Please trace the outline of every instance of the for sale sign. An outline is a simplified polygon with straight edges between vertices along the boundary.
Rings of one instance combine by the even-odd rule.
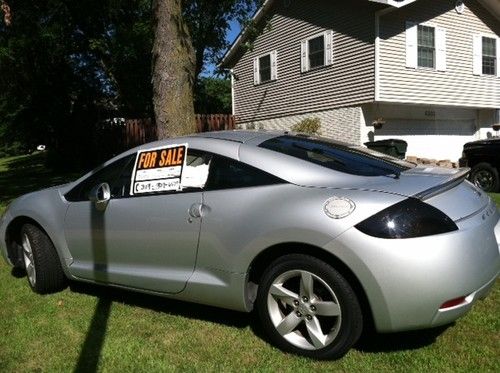
[[[138,152],[132,177],[131,186],[131,194],[135,195],[147,193],[156,193],[168,191],[180,191],[182,188],[181,184],[182,172],[185,165],[187,149],[187,144],[181,144],[179,145],[171,145],[159,148],[145,150]]]

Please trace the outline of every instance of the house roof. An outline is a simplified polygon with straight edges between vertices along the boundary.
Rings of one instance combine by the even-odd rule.
[[[240,33],[229,49],[227,51],[223,57],[219,66],[221,67],[225,67],[245,40],[248,34],[247,29],[243,29]],[[500,0],[477,0],[498,19],[500,19]],[[262,6],[257,10],[252,19],[253,23],[258,23],[266,14],[270,7],[274,4],[275,0],[265,0]],[[418,0],[367,0],[369,1],[383,4],[392,7],[400,8]]]

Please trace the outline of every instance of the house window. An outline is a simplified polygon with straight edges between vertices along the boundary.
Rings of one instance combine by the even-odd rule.
[[[497,53],[496,46],[497,42],[495,38],[482,37],[482,73],[485,75],[496,75],[497,67],[496,65],[497,61]]]
[[[432,69],[443,72],[447,70],[447,57],[446,34],[446,29],[432,24],[419,24],[412,21],[406,21],[406,67],[416,69],[421,68],[428,69]]]
[[[435,58],[436,54],[435,41],[435,28],[430,26],[418,25],[418,66],[428,68],[435,68]]]
[[[309,40],[308,41],[308,52],[309,68],[311,69],[316,67],[325,66],[325,39],[323,35],[322,35]]]
[[[259,58],[259,74],[260,74],[259,78],[261,83],[272,80],[271,79],[271,58],[270,54],[264,56]]]
[[[327,31],[306,39],[301,42],[301,71],[304,72],[317,68],[333,64],[332,63],[332,49],[333,31]]]
[[[473,35],[473,74],[479,76],[483,75],[486,76],[496,76],[500,77],[500,68],[499,70],[500,58],[499,54],[500,46],[500,38],[496,37],[496,35],[490,34],[485,35],[483,34]]]
[[[278,79],[277,78],[277,51],[273,51],[273,52],[254,58],[254,83],[255,85],[264,83]]]

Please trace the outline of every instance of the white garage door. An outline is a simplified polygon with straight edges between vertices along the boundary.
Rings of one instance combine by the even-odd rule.
[[[401,119],[388,119],[381,129],[375,130],[374,140],[381,140],[394,138],[406,141],[408,145],[407,155],[440,160],[448,159],[452,161],[457,161],[461,156],[464,143],[476,140],[476,129],[474,120],[423,120]]]

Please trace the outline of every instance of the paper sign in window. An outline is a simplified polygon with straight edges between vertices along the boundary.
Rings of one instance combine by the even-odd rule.
[[[181,180],[186,158],[187,148],[187,144],[181,144],[146,150],[138,152],[134,169],[132,176],[131,193],[133,195],[149,193],[156,193],[170,191],[178,191],[182,190]]]

